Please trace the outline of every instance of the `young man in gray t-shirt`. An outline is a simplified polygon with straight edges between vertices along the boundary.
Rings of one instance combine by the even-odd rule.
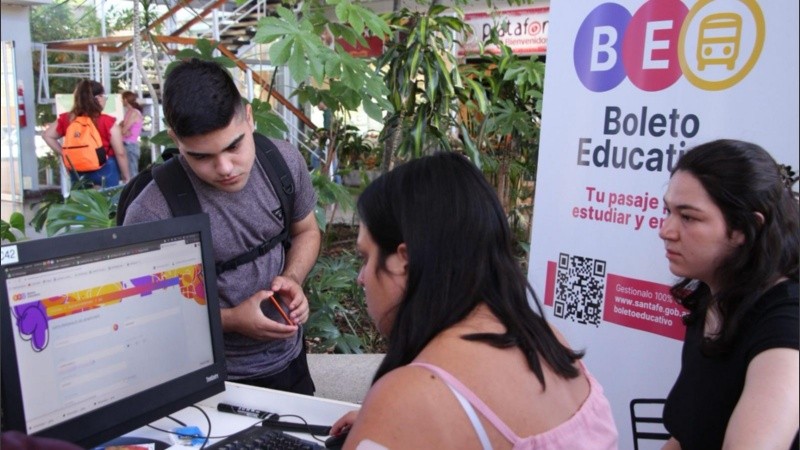
[[[199,199],[203,211],[209,215],[216,262],[223,262],[232,259],[278,234],[284,228],[279,199],[255,154],[254,125],[251,106],[244,103],[228,71],[215,63],[193,59],[181,63],[172,70],[165,80],[163,108],[169,131],[179,150],[179,162],[187,173]],[[321,239],[314,213],[316,197],[304,159],[288,142],[274,141],[289,168],[295,185],[294,202],[289,232],[292,244],[288,250],[279,244],[263,256],[219,275],[218,282],[228,375],[231,381],[311,395],[315,389],[307,366],[301,325],[309,318],[309,305],[301,285],[317,259]],[[158,186],[151,181],[128,207],[124,223],[130,224],[171,218],[171,212]],[[287,325],[276,308],[266,308],[266,316],[260,305],[276,292],[283,301],[283,308],[293,323]]]

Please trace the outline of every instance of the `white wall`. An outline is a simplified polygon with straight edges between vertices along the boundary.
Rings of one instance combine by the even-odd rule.
[[[38,168],[35,151],[35,96],[36,88],[33,77],[33,58],[29,19],[30,7],[2,3],[0,7],[0,28],[3,41],[14,41],[17,82],[22,81],[24,88],[24,100],[28,125],[20,129],[20,156],[22,171],[22,185],[24,190],[38,190]]]

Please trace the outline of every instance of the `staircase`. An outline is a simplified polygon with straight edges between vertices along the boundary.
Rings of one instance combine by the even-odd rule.
[[[240,18],[224,31],[220,36],[220,43],[226,46],[232,53],[237,54],[240,49],[251,44],[251,40],[255,36],[257,29],[257,25],[259,18],[254,11]]]
[[[270,91],[269,97],[273,103],[274,111],[282,116],[290,131],[287,138],[305,151],[312,151],[305,143],[312,141],[307,137],[316,127],[298,106],[281,95],[280,89],[270,90],[270,83],[275,73],[261,45],[252,43],[260,18],[273,13],[282,0],[251,0],[239,6],[234,0],[199,0],[207,3],[198,4],[198,0],[179,0],[167,12],[153,22],[148,29],[152,32],[156,25],[168,25],[177,12],[183,10],[191,11],[194,16],[182,23],[173,24],[170,34],[153,36],[160,43],[156,54],[152,53],[150,45],[143,38],[142,47],[143,59],[149,62],[151,72],[148,77],[155,88],[160,101],[160,87],[155,74],[153,61],[158,60],[163,71],[173,59],[174,55],[183,48],[192,47],[198,38],[219,42],[217,51],[234,61],[239,69],[247,77],[235,76],[245,98],[251,99],[258,95],[259,86],[262,92]],[[135,69],[132,47],[132,37],[115,37],[86,39],[43,44],[40,73],[44,75],[40,82],[38,100],[40,104],[54,103],[54,99],[47,90],[47,76],[65,76],[63,71],[56,75],[49,73],[55,67],[47,67],[47,51],[74,52],[84,52],[89,54],[89,64],[74,77],[96,79],[106,84],[108,80],[124,79],[133,91],[139,92],[146,114],[153,104],[149,91]]]
[[[242,71],[248,71],[249,67],[238,62],[247,60],[256,61],[259,66],[269,66],[269,61],[264,61],[263,51],[254,57],[248,53],[257,45],[251,42],[257,31],[258,20],[267,15],[273,15],[275,8],[281,4],[281,0],[252,0],[237,6],[235,0],[203,0],[208,3],[198,5],[196,1],[179,0],[175,5],[150,25],[149,30],[154,30],[157,25],[163,26],[181,10],[193,11],[194,16],[183,23],[173,25],[174,30],[167,35],[152,36],[159,44],[155,55],[146,39],[142,40],[142,56],[151,73],[147,76],[158,92],[160,91],[153,61],[157,60],[162,70],[173,60],[176,53],[183,48],[191,47],[198,38],[219,42],[219,51],[235,61]],[[142,99],[149,99],[150,95],[145,83],[139,81],[140,75],[136,73],[130,36],[83,39],[76,41],[64,41],[42,44],[42,57],[40,61],[40,73],[44,74],[38,94],[38,103],[43,104],[53,103],[53,97],[46,88],[48,76],[84,78],[96,79],[106,84],[108,79],[124,79],[132,91],[141,92]],[[80,52],[89,54],[89,61],[76,70],[72,66],[67,74],[66,66],[47,65],[47,52]],[[261,76],[252,76],[257,85],[269,80],[267,74],[257,74],[258,67],[252,72]],[[314,127],[305,116],[298,118],[308,126]],[[241,86],[243,93],[248,86]],[[278,97],[280,103],[285,103]]]
[[[275,9],[283,3],[279,0],[251,0],[227,13],[223,20],[222,19],[217,40],[229,50],[238,56],[240,56],[249,49],[252,44],[252,38],[256,35],[258,22],[262,17],[275,15]],[[214,39],[213,29],[201,36],[210,39]]]

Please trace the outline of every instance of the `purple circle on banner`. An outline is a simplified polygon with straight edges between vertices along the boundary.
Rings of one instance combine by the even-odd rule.
[[[577,75],[584,86],[588,89],[595,92],[604,92],[614,88],[624,80],[626,75],[621,52],[624,35],[632,16],[630,12],[622,6],[615,3],[604,3],[595,8],[584,20],[577,32],[574,45],[574,64]]]

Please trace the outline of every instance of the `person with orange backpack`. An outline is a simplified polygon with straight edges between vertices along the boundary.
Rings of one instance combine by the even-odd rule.
[[[70,175],[73,182],[82,177],[88,180],[96,187],[113,187],[130,180],[129,167],[120,129],[114,116],[102,113],[107,98],[102,84],[93,80],[81,80],[75,89],[73,106],[70,112],[63,113],[43,132],[43,138],[49,147],[61,156],[62,160]]]

